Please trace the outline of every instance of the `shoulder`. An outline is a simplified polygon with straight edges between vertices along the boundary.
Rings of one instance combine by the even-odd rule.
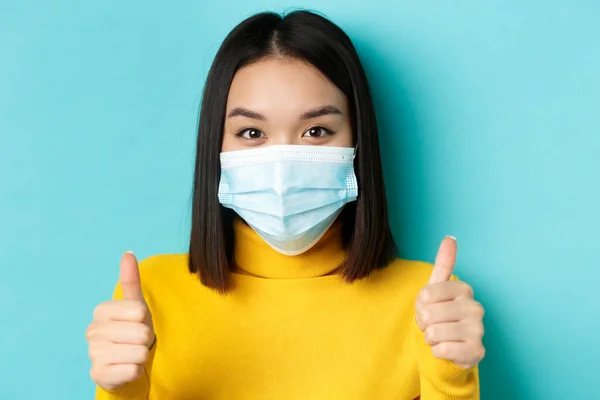
[[[181,282],[191,280],[192,276],[189,272],[187,265],[188,258],[187,254],[169,254],[167,255],[157,255],[149,257],[138,262],[141,286],[145,297],[154,295],[163,291],[169,287],[177,286]],[[113,292],[113,299],[123,299],[123,294],[120,280],[118,281]]]
[[[195,276],[189,272],[188,265],[188,254],[162,254],[152,256],[144,259],[139,262],[139,268],[142,287],[149,290],[156,290],[157,286],[163,288],[171,283],[184,281],[192,279]]]
[[[381,281],[381,284],[396,288],[401,288],[405,290],[417,292],[427,285],[433,270],[433,264],[421,261],[404,259],[394,259],[385,268],[372,272],[372,277],[376,280]],[[450,280],[460,280],[457,276],[453,275]]]
[[[393,259],[386,267],[372,272],[368,280],[375,284],[383,290],[388,289],[395,293],[415,295],[425,286],[426,286],[434,266],[430,263],[416,260],[400,259]]]
[[[161,254],[159,255],[154,255],[139,261],[140,275],[148,275],[150,276],[163,273],[170,271],[172,272],[183,267],[187,268],[188,260],[188,254]]]
[[[139,261],[140,273],[141,276],[153,277],[173,274],[179,272],[188,272],[188,254],[157,254]]]
[[[197,275],[189,272],[187,254],[162,254],[152,256],[144,259],[138,262],[139,268],[141,286],[144,298],[155,320],[155,324],[161,324],[165,314],[171,310],[180,306],[181,301],[189,297],[189,294],[198,292],[197,288],[201,286]],[[115,297],[119,298],[120,285],[118,283]]]
[[[399,258],[391,261],[386,267],[381,270],[382,273],[386,275],[391,279],[409,280],[415,282],[416,284],[423,285],[427,283],[432,272],[433,268],[433,264],[424,261],[403,259]]]

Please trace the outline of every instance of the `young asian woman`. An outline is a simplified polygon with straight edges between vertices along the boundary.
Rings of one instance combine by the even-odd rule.
[[[312,12],[299,11],[283,16],[272,13],[257,14],[240,23],[224,40],[208,74],[199,118],[190,245],[188,254],[158,255],[139,262],[129,251],[121,259],[120,279],[112,300],[99,305],[86,332],[92,364],[91,377],[97,385],[97,400],[144,399],[406,399],[441,400],[479,398],[478,364],[483,357],[483,307],[474,299],[472,287],[452,276],[457,252],[456,238],[449,236],[443,239],[434,265],[398,258],[389,225],[375,113],[365,72],[349,37],[331,21]]]

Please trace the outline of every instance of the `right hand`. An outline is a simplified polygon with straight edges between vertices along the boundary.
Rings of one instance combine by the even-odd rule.
[[[121,259],[120,270],[120,281],[124,296],[124,300],[113,300],[102,303],[95,308],[92,322],[88,327],[86,333],[89,349],[89,355],[92,362],[90,373],[92,380],[100,387],[107,390],[113,390],[137,379],[143,374],[145,363],[149,356],[149,350],[154,343],[155,337],[152,321],[152,317],[141,290],[140,275],[136,257],[130,252],[126,252]]]

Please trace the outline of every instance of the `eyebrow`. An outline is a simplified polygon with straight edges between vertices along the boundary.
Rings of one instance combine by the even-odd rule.
[[[261,120],[266,120],[266,117],[258,113],[242,107],[236,107],[228,114],[227,118],[231,118],[233,117],[240,116],[252,119]]]
[[[332,105],[326,105],[309,110],[302,114],[300,117],[301,120],[305,120],[312,119],[323,116],[328,115],[341,115],[342,113],[338,108]],[[265,116],[261,114],[242,107],[236,107],[228,114],[227,118],[231,118],[240,116],[252,119],[259,120],[266,120]]]
[[[304,120],[316,118],[321,116],[330,115],[336,115],[334,114],[340,115],[342,114],[339,109],[332,105],[327,105],[312,109],[308,111],[301,115],[300,119]]]

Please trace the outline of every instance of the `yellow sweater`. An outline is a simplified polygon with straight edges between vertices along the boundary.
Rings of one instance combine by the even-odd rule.
[[[346,256],[341,244],[340,225],[334,225],[317,245],[302,255],[290,257],[275,252],[247,225],[237,220],[235,225],[237,270],[233,275],[234,289],[225,297],[201,285],[198,278],[187,271],[187,255],[163,255],[150,258],[140,263],[142,288],[153,318],[157,338],[143,377],[114,391],[97,390],[96,400],[146,399],[153,400],[245,400],[321,399],[326,400],[411,400],[419,398],[423,400],[480,399],[477,369],[463,369],[448,361],[434,358],[415,322],[414,302],[420,289],[426,285],[432,269],[431,265],[414,261],[398,260],[367,278],[351,284],[344,283],[337,275],[331,274]],[[118,284],[113,298],[123,298]]]

